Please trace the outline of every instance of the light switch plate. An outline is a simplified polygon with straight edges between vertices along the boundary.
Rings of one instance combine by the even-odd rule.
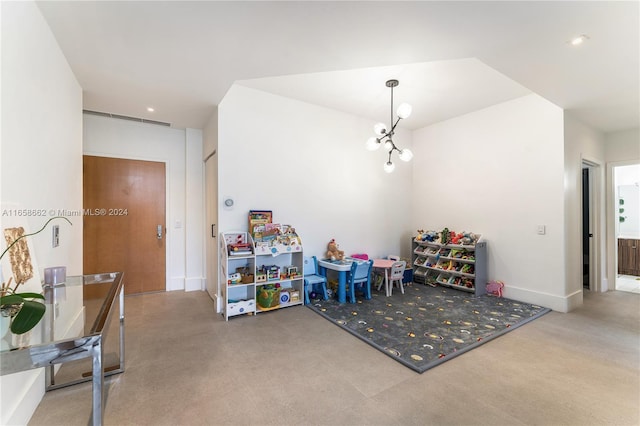
[[[59,225],[53,225],[52,230],[52,247],[54,248],[59,246]]]

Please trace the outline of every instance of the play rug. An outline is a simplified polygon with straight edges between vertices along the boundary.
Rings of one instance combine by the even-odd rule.
[[[339,304],[333,297],[328,300],[314,299],[308,307],[320,315],[406,366],[420,373],[491,340],[549,312],[547,308],[488,295],[476,297],[467,292],[441,287],[414,284],[405,287],[405,295],[394,289],[392,297],[386,297],[383,292],[372,291],[372,300],[363,300],[360,296],[355,304]]]

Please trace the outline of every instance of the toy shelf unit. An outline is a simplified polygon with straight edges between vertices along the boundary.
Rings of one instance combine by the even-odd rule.
[[[431,231],[419,234],[411,240],[412,248],[413,282],[432,285],[441,285],[472,293],[477,296],[485,294],[487,279],[486,267],[487,261],[487,243],[481,239],[480,234],[471,234],[472,238],[466,238],[462,242],[460,237],[451,240],[449,235],[443,238],[444,233],[451,234],[446,230],[438,233]],[[450,233],[456,235],[461,234]],[[462,233],[466,235],[470,233]]]
[[[233,316],[254,313],[256,309],[255,298],[255,258],[251,236],[244,231],[220,233],[220,270],[221,294],[223,301],[223,309],[225,320]]]
[[[256,282],[255,286],[256,296],[256,313],[264,312],[304,304],[303,255],[301,246],[297,245],[300,250],[290,251],[285,250],[277,253],[256,254],[255,260],[256,268]]]
[[[244,314],[254,314],[304,304],[303,253],[299,237],[291,232],[278,238],[267,241],[257,241],[246,231],[220,233],[220,278],[223,303],[225,320],[231,317]]]

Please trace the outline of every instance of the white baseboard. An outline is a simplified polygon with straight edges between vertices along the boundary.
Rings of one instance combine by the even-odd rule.
[[[583,305],[583,300],[584,290],[580,289],[569,295],[565,297],[566,302],[566,310],[561,312],[569,312]]]
[[[172,277],[167,281],[166,290],[167,291],[185,290],[185,278],[183,277]]]
[[[193,291],[200,291],[204,290],[204,278],[200,277],[196,277],[192,278],[187,278],[185,281],[185,290],[186,292]]]
[[[516,287],[506,286],[502,295],[506,298],[549,308],[555,311],[562,312],[568,312],[582,305],[583,301],[583,290],[581,289],[567,296],[560,296],[544,293],[542,293]]]
[[[4,389],[11,389],[11,392],[2,392],[2,413],[0,421],[2,425],[27,425],[43,397],[45,392],[45,373],[43,368],[40,369],[27,371],[8,375],[0,378],[1,382],[0,387]]]

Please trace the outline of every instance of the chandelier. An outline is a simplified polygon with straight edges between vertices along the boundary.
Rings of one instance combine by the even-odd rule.
[[[396,166],[391,162],[392,152],[397,151],[400,159],[404,161],[410,161],[414,154],[408,149],[399,149],[395,144],[393,140],[394,131],[400,120],[409,117],[412,111],[412,106],[404,102],[397,108],[397,120],[393,120],[393,88],[399,85],[399,80],[393,79],[386,81],[386,86],[391,89],[391,100],[390,129],[383,123],[378,123],[374,125],[374,131],[377,137],[372,137],[368,139],[366,145],[368,150],[374,151],[379,149],[382,144],[388,152],[388,159],[384,166],[384,170],[388,173],[392,173]]]

